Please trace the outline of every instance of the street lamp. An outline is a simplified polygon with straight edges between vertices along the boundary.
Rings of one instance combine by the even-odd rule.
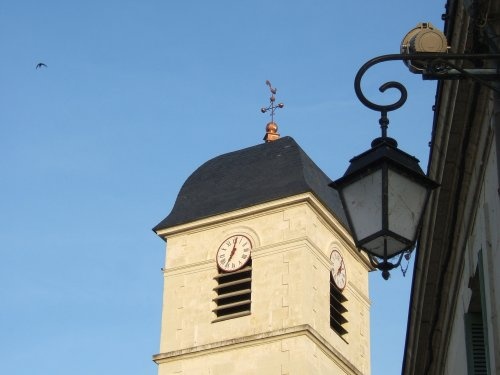
[[[351,163],[344,176],[330,185],[338,190],[350,225],[355,243],[358,248],[366,251],[373,266],[381,270],[383,278],[387,280],[389,276],[389,271],[400,264],[404,252],[412,249],[415,245],[423,213],[431,192],[438,184],[426,177],[420,167],[416,158],[398,149],[396,140],[386,136],[385,127],[382,123],[382,136],[373,141],[369,150],[351,159]],[[399,256],[398,260],[394,263],[389,260]]]
[[[374,103],[367,99],[361,89],[361,79],[365,72],[376,64],[387,61],[403,61],[412,73],[421,74],[424,79],[448,80],[453,79],[470,79],[498,92],[498,88],[487,81],[500,81],[500,76],[497,64],[500,59],[500,54],[458,54],[448,53],[446,37],[429,23],[421,23],[404,38],[401,47],[401,53],[379,56],[368,61],[359,70],[355,78],[354,85],[357,97],[365,106],[380,113],[381,136],[373,141],[369,150],[353,158],[344,176],[329,184],[339,192],[356,247],[367,253],[372,265],[382,271],[383,278],[387,280],[392,269],[400,265],[403,255],[413,249],[417,240],[424,212],[431,193],[439,185],[427,177],[419,166],[418,160],[398,148],[396,140],[387,136],[388,119],[387,113],[403,106],[407,98],[407,90],[401,83],[392,81],[382,85],[379,90],[383,92],[389,89],[397,89],[401,96],[392,104],[382,105]]]

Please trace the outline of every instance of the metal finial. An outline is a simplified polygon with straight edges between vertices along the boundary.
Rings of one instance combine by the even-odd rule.
[[[279,138],[279,134],[277,133],[277,129],[278,129],[277,125],[274,121],[274,113],[277,108],[283,108],[285,104],[281,103],[275,105],[276,100],[275,95],[277,93],[277,89],[273,88],[269,80],[266,80],[266,84],[269,88],[271,93],[270,100],[270,104],[267,108],[262,106],[261,111],[263,113],[267,113],[265,112],[270,111],[271,118],[271,122],[268,123],[266,127],[266,134],[264,138],[265,141],[268,142],[275,140]]]

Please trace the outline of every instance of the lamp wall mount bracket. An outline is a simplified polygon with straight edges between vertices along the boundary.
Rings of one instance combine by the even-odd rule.
[[[389,120],[386,114],[403,106],[407,99],[407,91],[404,85],[399,82],[391,81],[382,84],[379,89],[382,93],[389,89],[395,89],[399,91],[400,95],[398,100],[389,104],[377,104],[369,100],[364,94],[361,88],[361,82],[364,75],[371,67],[380,63],[390,61],[402,61],[408,66],[418,66],[420,69],[411,69],[412,73],[421,74],[424,80],[451,80],[470,79],[500,94],[500,60],[500,54],[462,54],[423,52],[411,53],[391,54],[375,57],[366,62],[358,71],[355,77],[354,84],[355,93],[360,101],[367,107],[381,113],[380,123],[382,131],[382,137],[386,137]]]

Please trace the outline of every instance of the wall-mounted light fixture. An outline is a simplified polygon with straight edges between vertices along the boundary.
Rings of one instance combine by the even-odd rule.
[[[431,193],[439,185],[427,177],[419,166],[417,159],[398,149],[396,140],[387,136],[388,112],[398,109],[407,101],[407,90],[401,83],[392,81],[382,85],[379,90],[383,92],[389,89],[399,90],[400,96],[396,102],[386,105],[376,104],[367,99],[361,89],[361,79],[369,68],[381,62],[402,60],[412,73],[422,74],[423,79],[435,79],[440,80],[469,78],[499,92],[489,81],[500,80],[498,65],[500,61],[500,54],[456,54],[448,53],[447,41],[443,33],[436,29],[429,23],[421,23],[406,35],[401,45],[401,53],[381,56],[371,59],[360,68],[355,78],[354,85],[357,97],[365,106],[380,113],[381,136],[373,141],[369,150],[351,159],[349,167],[343,177],[331,183],[332,187],[338,190],[345,210],[356,246],[367,253],[373,266],[382,271],[383,278],[387,280],[392,269],[400,265],[403,255],[413,249],[417,240],[424,212]],[[493,62],[494,67],[488,67],[487,62]]]

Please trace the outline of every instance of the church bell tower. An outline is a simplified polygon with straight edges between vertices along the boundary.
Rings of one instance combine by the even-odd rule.
[[[267,374],[370,374],[368,274],[370,265],[366,258],[355,249],[337,192],[328,186],[331,181],[314,163],[291,137],[278,138],[277,127],[268,125],[267,131],[272,133],[265,143],[219,156],[203,164],[184,182],[170,214],[153,229],[167,244],[165,268],[160,350],[152,359],[158,364],[159,375],[182,374],[188,375]]]

